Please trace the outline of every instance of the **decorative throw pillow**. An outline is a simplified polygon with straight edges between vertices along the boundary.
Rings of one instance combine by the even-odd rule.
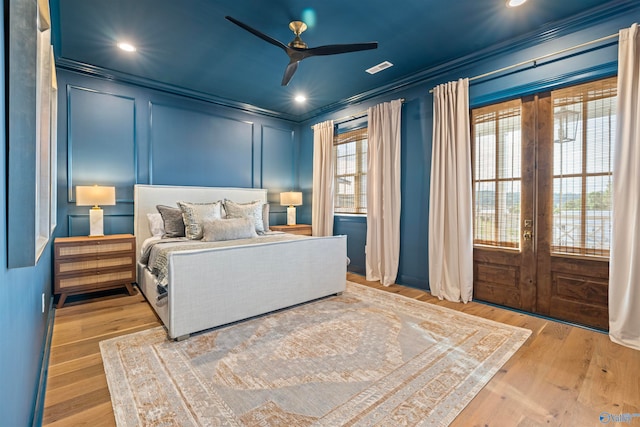
[[[164,232],[163,237],[185,237],[185,226],[183,221],[182,212],[179,208],[162,205],[157,205],[156,207],[163,220],[164,226]]]
[[[255,201],[247,203],[236,203],[230,200],[226,199],[224,201],[224,207],[228,218],[241,218],[245,217],[250,218],[254,221],[256,232],[263,233],[264,231],[263,214],[262,216],[263,208],[263,203],[260,201]]]
[[[244,217],[246,218],[236,218],[213,220],[208,220],[203,223],[203,241],[221,241],[241,239],[252,238],[257,236],[253,222],[250,218]]]
[[[147,213],[149,228],[150,232],[152,236],[163,236],[165,233],[164,227],[164,223],[162,217],[160,213]]]
[[[201,239],[203,235],[202,228],[204,221],[210,220],[221,219],[221,208],[222,202],[220,201],[209,203],[195,203],[179,201],[177,203],[181,210],[185,226],[185,234],[188,239],[194,240]]]
[[[264,232],[268,232],[270,231],[269,218],[270,210],[270,206],[268,203],[264,203],[262,207],[262,212],[263,224]]]

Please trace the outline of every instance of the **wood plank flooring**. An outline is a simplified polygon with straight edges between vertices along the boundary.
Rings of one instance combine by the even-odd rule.
[[[386,288],[349,272],[348,280],[467,313],[532,330],[531,337],[478,394],[453,422],[452,426],[602,426],[599,417],[602,413],[615,415],[640,413],[640,352],[615,344],[604,334],[476,302],[465,304],[440,301],[427,292],[397,285]],[[140,294],[132,296],[122,293],[70,304],[56,311],[45,401],[44,426],[116,426],[98,344],[105,339],[154,327],[161,325],[151,308]],[[640,416],[626,425],[640,425]]]

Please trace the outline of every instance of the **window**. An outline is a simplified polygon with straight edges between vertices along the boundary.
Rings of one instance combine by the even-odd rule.
[[[616,77],[558,90],[552,92],[554,123],[553,208],[553,228],[552,251],[558,253],[585,255],[608,256],[611,231],[611,208],[613,145],[616,123]]]
[[[520,239],[521,149],[521,102],[516,100],[473,110],[472,114],[474,166],[474,244],[514,248],[518,248]]]
[[[334,187],[335,191],[334,213],[366,214],[366,200],[367,178],[366,174],[367,164],[367,128],[362,128],[343,133],[335,136],[334,141],[335,177]]]

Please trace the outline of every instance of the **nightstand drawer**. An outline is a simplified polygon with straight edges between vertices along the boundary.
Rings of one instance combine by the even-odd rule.
[[[135,246],[133,242],[129,241],[119,242],[102,242],[98,241],[93,244],[85,244],[81,245],[75,244],[62,244],[57,247],[57,254],[58,258],[67,258],[88,255],[92,255],[109,253],[133,251]]]
[[[61,277],[57,279],[57,286],[59,289],[63,289],[98,285],[110,283],[130,283],[135,281],[134,270],[122,271],[97,271],[91,272],[85,275],[76,275],[68,277]]]
[[[56,262],[56,274],[61,274],[88,271],[113,267],[126,266],[130,266],[135,264],[135,260],[133,254],[131,255],[103,257],[96,257],[84,260],[66,261]]]

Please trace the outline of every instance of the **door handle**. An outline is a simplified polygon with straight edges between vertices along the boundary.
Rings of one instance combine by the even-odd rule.
[[[532,240],[533,235],[532,231],[531,231],[528,230],[523,232],[523,236],[524,240]]]

